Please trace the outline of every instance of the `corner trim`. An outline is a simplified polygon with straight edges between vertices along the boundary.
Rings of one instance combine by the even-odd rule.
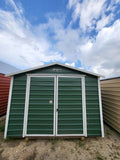
[[[100,78],[98,76],[98,85],[99,99],[99,104],[100,110],[100,114],[101,128],[101,132],[103,139],[104,137],[104,131],[103,118],[102,105],[101,93],[100,82]]]
[[[86,138],[87,136],[87,121],[86,108],[86,96],[85,83],[85,77],[82,77],[82,99],[83,111],[83,115],[84,119],[83,117],[83,122],[84,134]]]
[[[5,126],[4,139],[6,139],[7,135],[8,123],[9,119],[10,107],[12,94],[13,84],[14,77],[12,75],[11,79],[9,92],[9,96],[7,108],[7,113]]]

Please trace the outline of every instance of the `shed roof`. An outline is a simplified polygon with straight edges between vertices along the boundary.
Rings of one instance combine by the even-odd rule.
[[[84,70],[69,66],[70,65],[61,64],[63,63],[53,62],[55,63],[51,63],[46,65],[39,66],[24,70],[12,73],[8,74],[5,75],[7,76],[11,76],[23,73],[31,71],[38,69],[43,69],[41,68],[49,67],[55,65],[63,66],[64,67],[78,71],[89,74],[99,77],[105,77],[102,75],[98,74],[88,71],[84,71]]]
[[[101,80],[101,81],[114,79],[119,78],[120,78],[120,76],[116,76],[114,77],[110,77],[102,79]]]
[[[5,74],[9,74],[14,72],[18,72],[20,70],[18,69],[17,68],[13,66],[8,64],[1,61],[0,62],[0,73]]]

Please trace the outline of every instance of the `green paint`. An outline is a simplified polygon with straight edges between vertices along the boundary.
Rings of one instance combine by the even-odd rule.
[[[82,95],[81,78],[71,78],[61,77],[59,78],[58,79],[58,134],[83,134],[83,124],[82,107]],[[76,120],[71,122],[71,118],[76,118]],[[69,91],[70,97],[69,97],[69,95],[65,95],[63,94],[68,93]],[[72,95],[72,98],[69,98],[71,97]],[[77,95],[74,95],[75,94]]]
[[[53,134],[53,130],[54,112],[54,78],[52,77],[32,77],[31,80],[30,91],[29,102],[28,119],[27,130],[27,134]],[[44,90],[44,97],[43,95],[41,99],[41,95]],[[36,97],[36,90],[38,91]],[[37,122],[33,119],[36,119],[37,117]],[[52,103],[49,102],[52,100]]]

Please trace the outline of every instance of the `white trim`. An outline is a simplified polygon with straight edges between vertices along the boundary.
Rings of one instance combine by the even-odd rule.
[[[30,78],[31,77],[27,76],[26,87],[26,95],[25,104],[24,115],[24,119],[23,132],[23,137],[25,137],[27,133],[27,121],[28,113],[29,99],[30,85]]]
[[[87,122],[86,109],[86,100],[85,87],[85,77],[82,77],[82,98],[83,112],[83,124],[84,134],[86,138],[87,136],[87,125],[86,120]]]
[[[27,134],[24,136],[29,137],[27,136],[32,137],[36,136],[41,137],[46,137],[46,136],[50,137],[54,137],[54,135],[46,134]],[[55,137],[58,137],[63,136],[61,137],[66,136],[67,137],[68,136],[70,137],[75,136],[79,136],[77,137],[82,136],[86,136],[83,134],[59,134]]]
[[[55,117],[56,113],[55,115],[56,109],[56,100],[55,102],[56,98],[56,77],[54,77],[54,113],[53,117],[54,115],[53,126],[53,133],[54,137],[56,134],[55,129],[56,131],[56,115]]]
[[[86,114],[85,116],[86,112],[86,108],[85,95],[85,77],[80,75],[71,75],[73,76],[67,75],[58,75],[57,78],[61,77],[70,78],[81,78],[81,82],[82,86],[81,85],[82,91],[82,107],[83,121],[83,134],[58,134],[58,130],[57,128],[57,132],[56,136],[87,136],[87,132],[86,119]],[[57,124],[58,122],[58,111],[56,114],[57,120]],[[58,87],[58,83],[57,81],[57,85]],[[58,103],[58,98],[57,101]],[[58,91],[58,88],[57,89]],[[57,106],[58,108],[58,105]]]
[[[68,77],[73,78],[80,78],[85,77],[85,75],[81,75],[77,74],[73,75],[74,74],[70,75],[63,75],[59,74],[61,75],[57,75],[57,77],[63,77],[70,78]]]
[[[64,67],[78,71],[89,74],[99,77],[105,77],[99,74],[93,73],[89,71],[85,71],[81,69],[80,69],[67,65],[56,62],[55,63],[51,63],[46,65],[42,65],[28,69],[21,71],[16,72],[8,74],[6,74],[6,76],[10,76],[18,74],[27,72],[32,71],[37,69],[41,69],[47,67],[55,65],[59,65]],[[57,75],[57,72],[56,73]]]
[[[12,75],[11,79],[9,93],[9,97],[8,102],[7,111],[6,122],[5,126],[4,139],[8,136],[7,135],[8,123],[9,119],[10,107],[12,94],[13,84],[14,77]]]
[[[49,137],[54,137],[54,135],[44,134],[39,135],[41,134],[27,134],[26,137],[40,136],[41,138],[41,136],[44,137],[48,136]],[[77,137],[81,136],[85,136],[82,134],[60,134],[55,137],[58,137],[63,136],[61,137],[66,136],[72,137],[73,136],[79,136]]]
[[[87,132],[86,119],[86,114],[85,116],[86,112],[85,91],[85,78],[83,74],[83,76],[79,75],[44,75],[36,74],[38,75],[34,74],[29,74],[28,76],[27,74],[27,78],[26,93],[26,100],[25,104],[24,119],[23,136],[23,137],[32,136],[87,136]],[[30,78],[33,77],[54,77],[54,113],[53,130],[53,134],[27,134],[27,121],[28,115],[29,101],[30,85]],[[81,78],[82,88],[82,103],[83,119],[83,134],[58,134],[58,110],[57,112],[58,106],[58,79],[59,77],[63,77],[70,78],[68,77],[74,78],[72,77],[77,78]]]
[[[36,136],[41,137],[46,137],[46,136],[50,137],[54,137],[54,135],[52,133],[51,135],[47,134],[27,134],[24,136],[28,137],[32,137]]]
[[[98,85],[99,99],[99,104],[100,110],[100,114],[101,128],[101,132],[103,138],[104,136],[104,131],[103,118],[102,105],[101,93],[100,82],[100,78],[98,78]]]
[[[27,74],[27,76],[32,77],[56,77],[56,75],[46,74]]]
[[[72,75],[74,74],[63,75],[65,74],[59,74],[61,75],[57,74],[52,74],[54,75],[50,74],[27,74],[27,76],[34,77],[57,77],[55,76],[60,77],[81,77],[81,78],[86,76],[87,75],[82,75],[76,74]]]
[[[57,76],[51,75],[52,76],[40,75],[41,74],[36,75],[32,74],[33,75],[27,75],[27,81],[26,96],[26,101],[25,106],[26,110],[25,108],[25,113],[24,118],[25,116],[24,123],[24,128],[23,135],[24,137],[31,136],[55,136],[54,132],[55,133],[54,129],[55,131],[55,124],[54,126],[55,122],[54,123],[55,120],[55,116],[53,119],[53,134],[27,134],[27,127],[28,115],[29,103],[29,99],[30,87],[30,83],[31,77],[53,77],[54,79],[54,84],[55,82],[55,77]],[[55,103],[54,104],[54,111],[55,109]],[[53,97],[55,98],[55,96]],[[53,100],[55,101],[55,99]]]
[[[56,137],[58,134],[58,76],[56,76]]]
[[[86,136],[83,134],[57,134],[57,137],[62,136],[70,136],[68,137],[75,136]]]

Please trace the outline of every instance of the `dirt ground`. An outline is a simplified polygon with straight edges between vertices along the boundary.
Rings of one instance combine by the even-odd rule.
[[[6,142],[3,138],[3,132],[0,132],[0,160],[120,160],[120,134],[119,134],[108,126],[104,124],[105,130],[105,138],[97,137],[90,137],[83,139],[85,140],[77,139],[50,139],[46,140],[40,139],[35,140],[15,139],[7,139]]]

